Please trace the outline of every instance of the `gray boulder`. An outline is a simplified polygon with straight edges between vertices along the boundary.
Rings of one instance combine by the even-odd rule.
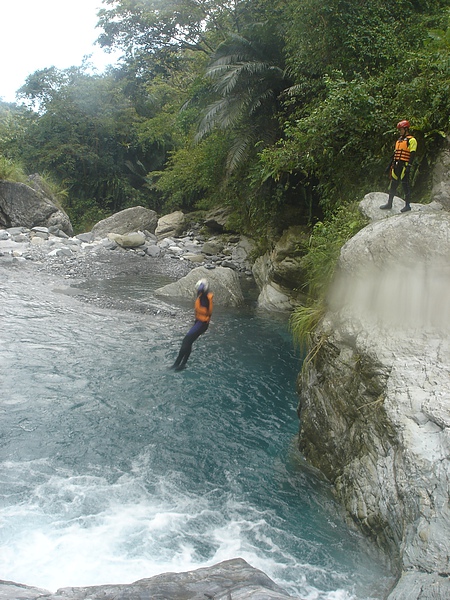
[[[40,598],[51,598],[51,594],[46,590],[9,581],[0,580],[0,600],[36,600]]]
[[[387,599],[390,600],[413,600],[417,599],[424,600],[441,600],[450,598],[450,580],[448,576],[444,574],[438,575],[434,573],[429,573],[414,571],[408,571],[403,573],[398,583]]]
[[[262,572],[252,567],[242,559],[232,559],[213,566],[184,573],[166,573],[129,584],[107,585],[88,587],[75,587],[63,588],[52,594],[36,588],[30,588],[9,582],[0,582],[0,600],[21,599],[19,600],[35,600],[39,598],[50,600],[103,600],[107,599],[122,600],[140,599],[153,600],[204,600],[208,598],[220,600],[284,600],[291,598],[285,591]]]
[[[218,207],[208,212],[205,216],[204,223],[206,227],[215,232],[221,233],[225,231],[231,231],[227,226],[228,220],[232,211],[228,208],[222,207]]]
[[[250,254],[254,251],[255,247],[254,241],[245,236],[240,235],[235,243],[236,245],[233,247],[231,256],[232,260],[244,263],[250,267]],[[236,240],[236,236],[232,239]]]
[[[403,576],[390,596],[390,600],[447,599],[450,595],[450,573],[450,507],[448,501],[450,478],[450,312],[448,299],[450,292],[450,214],[446,212],[425,212],[417,211],[375,221],[363,229],[342,248],[336,280],[329,297],[329,310],[316,333],[312,359],[306,363],[299,383],[301,431],[300,447],[308,459],[333,482],[337,495],[357,524],[388,551],[394,565]]]
[[[145,235],[140,232],[132,232],[124,235],[122,235],[115,233],[111,233],[107,235],[108,239],[114,242],[123,248],[136,248],[144,245],[146,240]]]
[[[183,231],[185,224],[185,214],[181,211],[177,211],[163,216],[158,219],[157,226],[155,231],[158,241],[168,237],[176,237],[180,235]]]
[[[7,228],[14,227],[25,227],[31,229],[36,226],[49,227],[57,227],[69,236],[73,236],[73,229],[69,218],[65,211],[57,205],[57,201],[49,189],[38,176],[33,176],[28,184],[11,182],[7,181],[0,181],[0,226]]]
[[[388,202],[388,194],[380,192],[369,192],[360,203],[359,208],[361,213],[371,221],[379,220],[402,214],[400,211],[405,206],[405,202],[400,198],[395,196],[393,199],[392,209],[384,210],[380,209],[380,207]],[[411,203],[411,212],[438,212],[444,209],[443,205],[438,202],[434,201],[429,204]]]
[[[195,299],[195,284],[199,279],[206,278],[210,284],[210,289],[214,294],[214,304],[222,306],[238,306],[242,304],[244,300],[238,275],[232,269],[224,267],[219,267],[210,270],[203,267],[197,267],[189,272],[186,276],[177,281],[156,290],[154,295],[176,298]]]
[[[252,270],[255,281],[260,291],[257,303],[259,308],[269,311],[284,312],[292,311],[293,305],[290,300],[289,291],[282,288],[272,280],[273,265],[271,261],[271,254],[267,252],[264,256],[258,257],[253,265]]]
[[[201,252],[206,255],[214,255],[222,253],[224,248],[224,243],[219,240],[212,238],[205,242],[201,248]]]
[[[293,290],[300,287],[305,281],[304,254],[309,242],[309,233],[302,226],[292,226],[283,232],[282,236],[277,242],[271,254],[272,272],[272,280],[280,285]]]
[[[258,298],[258,306],[266,310],[285,311],[291,311],[296,304],[302,299],[301,291],[305,282],[304,256],[307,243],[307,234],[301,226],[293,226],[284,231],[281,237],[274,246],[273,250],[258,258],[253,265],[252,270],[255,280],[260,290],[260,294]]]
[[[112,233],[123,235],[138,231],[154,233],[157,223],[157,215],[155,211],[139,206],[126,209],[98,222],[92,229],[91,233],[94,239],[101,239]]]

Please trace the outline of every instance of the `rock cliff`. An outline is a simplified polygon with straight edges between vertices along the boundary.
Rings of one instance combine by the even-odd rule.
[[[304,257],[309,238],[306,229],[300,226],[293,226],[284,231],[272,250],[257,258],[252,269],[255,280],[259,288],[258,306],[262,309],[289,312],[304,299],[302,292],[305,282]]]
[[[363,203],[366,213],[379,214],[379,220],[368,225],[342,248],[335,284],[329,296],[329,309],[315,336],[315,342],[299,379],[300,448],[310,462],[322,470],[333,483],[338,496],[355,522],[387,550],[400,575],[398,584],[389,596],[389,600],[450,598],[450,517],[449,496],[450,474],[450,276],[450,212],[423,210],[417,204],[411,214],[387,216],[377,207],[384,202],[383,194],[370,194]]]

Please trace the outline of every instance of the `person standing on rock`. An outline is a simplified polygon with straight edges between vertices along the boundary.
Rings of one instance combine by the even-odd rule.
[[[211,319],[213,308],[213,294],[209,292],[209,282],[205,279],[200,279],[195,286],[197,296],[194,307],[195,311],[195,322],[183,340],[179,353],[175,362],[172,367],[176,372],[184,369],[192,349],[192,345],[197,339],[201,335],[207,330]]]
[[[402,120],[397,125],[400,135],[395,145],[395,150],[387,170],[390,175],[389,195],[388,202],[379,208],[383,210],[392,208],[393,199],[401,182],[405,196],[405,206],[399,211],[403,213],[411,210],[410,204],[411,196],[410,173],[412,164],[414,162],[417,149],[417,140],[409,132],[410,124],[408,120]]]

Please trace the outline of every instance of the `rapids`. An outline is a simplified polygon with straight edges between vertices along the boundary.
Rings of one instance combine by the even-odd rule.
[[[259,313],[250,303],[242,310],[216,308],[209,331],[195,343],[186,371],[177,374],[168,369],[192,320],[192,307],[183,303],[160,303],[151,292],[165,282],[164,278],[118,278],[87,283],[99,293],[124,299],[131,295],[140,305],[151,307],[155,314],[102,309],[85,303],[36,277],[24,278],[20,271],[0,269],[0,295],[2,322],[0,341],[1,428],[0,432],[0,578],[54,591],[61,587],[130,582],[164,572],[190,570],[239,556],[263,571],[296,598],[332,600],[381,598],[391,579],[380,557],[363,537],[348,527],[327,483],[307,465],[297,451],[296,378],[302,361],[293,347],[285,318]]]

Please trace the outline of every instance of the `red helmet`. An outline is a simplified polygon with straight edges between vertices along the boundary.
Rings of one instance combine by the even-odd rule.
[[[409,128],[410,126],[410,124],[408,120],[401,120],[397,125],[397,129],[404,128]]]

